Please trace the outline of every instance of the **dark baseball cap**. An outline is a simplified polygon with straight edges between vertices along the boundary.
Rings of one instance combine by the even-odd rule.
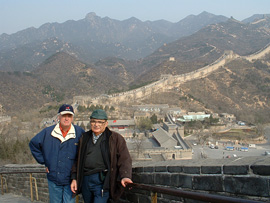
[[[74,115],[74,111],[72,106],[67,104],[63,104],[59,109],[58,113],[62,115],[66,114],[70,114]]]

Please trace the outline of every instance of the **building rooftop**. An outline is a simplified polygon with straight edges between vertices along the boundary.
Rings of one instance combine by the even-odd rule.
[[[154,137],[159,143],[161,147],[168,148],[174,148],[172,147],[177,146],[177,141],[166,131],[162,128],[159,128],[159,129],[153,132],[152,133]]]
[[[132,120],[108,120],[108,126],[113,126],[111,127],[116,126],[134,126],[135,124],[135,122],[132,118]]]

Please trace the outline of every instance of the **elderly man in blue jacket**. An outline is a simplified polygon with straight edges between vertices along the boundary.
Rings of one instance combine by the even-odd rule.
[[[70,187],[71,179],[70,174],[73,163],[77,154],[77,148],[80,137],[84,130],[80,127],[72,124],[74,113],[73,106],[65,104],[59,108],[58,115],[59,123],[55,125],[48,127],[44,129],[31,139],[29,146],[33,156],[38,163],[45,165],[47,174],[48,184],[49,189],[50,203],[74,203],[76,198],[72,198],[72,193]]]

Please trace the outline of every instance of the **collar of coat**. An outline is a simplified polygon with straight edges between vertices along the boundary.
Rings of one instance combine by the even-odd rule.
[[[106,136],[106,137],[110,137],[112,133],[112,132],[107,126],[105,129],[100,135],[102,135],[102,134]],[[92,137],[93,135],[93,131],[92,130],[88,130],[90,131],[86,132],[88,135]]]
[[[70,129],[64,139],[64,137],[63,137],[59,124],[59,122],[54,128],[51,134],[54,137],[58,139],[62,142],[66,141],[73,138],[76,138],[75,128],[74,128],[73,124],[71,124],[71,128]]]

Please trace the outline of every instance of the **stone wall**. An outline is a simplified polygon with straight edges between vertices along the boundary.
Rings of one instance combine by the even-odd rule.
[[[37,186],[38,190],[38,194],[37,196],[36,194],[35,183],[36,182],[32,181],[33,185],[32,190],[33,188],[33,199],[36,200],[38,195],[38,198],[41,202],[49,202],[48,184],[45,171],[45,167],[37,164],[27,165],[9,164],[0,168],[0,172],[8,172],[12,174],[3,174],[2,176],[5,178],[4,183],[4,190],[5,194],[6,192],[27,197],[31,197],[30,186],[30,173],[26,173],[27,171],[38,172],[36,173],[32,173],[32,177],[36,179]],[[40,173],[43,172],[45,173]],[[7,184],[7,189],[6,187]]]
[[[270,49],[270,44],[267,44],[265,47],[255,53],[248,56],[242,57],[245,59],[250,61],[258,59],[263,57],[267,54],[269,53]]]
[[[253,200],[264,202],[269,202],[270,198],[269,188],[270,178],[270,157],[264,156],[260,157],[255,157],[235,158],[212,160],[214,159],[189,160],[169,161],[154,163],[134,164],[133,171],[133,179],[134,183],[138,183],[175,189],[182,189],[188,191],[193,191],[202,192],[202,194],[209,193],[219,195],[223,195],[237,198]],[[133,203],[151,203],[151,198],[150,193],[139,189],[135,188],[129,191],[127,189],[122,198]],[[179,197],[175,197],[166,195],[158,194],[158,202],[179,202],[183,200]],[[197,201],[186,200],[184,202],[195,202]]]
[[[224,67],[227,62],[239,58],[241,58],[252,61],[252,60],[260,58],[264,56],[270,52],[270,44],[267,44],[264,48],[253,54],[248,56],[240,56],[236,54],[231,51],[225,51],[223,55],[218,59],[214,62],[206,66],[194,71],[180,75],[163,75],[160,80],[139,88],[132,90],[124,92],[114,94],[110,95],[101,95],[94,98],[87,96],[77,96],[73,98],[73,103],[84,106],[88,106],[91,104],[97,104],[101,103],[105,105],[119,104],[124,101],[125,103],[129,102],[131,103],[142,98],[150,96],[156,92],[161,92],[175,87],[180,85],[185,82],[197,79],[206,77],[214,71],[220,68]]]
[[[139,162],[133,164],[133,179],[134,183],[144,184],[175,189],[182,189],[188,191],[195,191],[204,194],[208,193],[264,202],[269,202],[270,198],[270,157],[265,156],[255,157],[231,158],[223,159],[177,160],[173,160],[158,162]],[[30,179],[28,173],[21,173],[17,174],[3,174],[6,179],[9,193],[30,197]],[[123,202],[142,203],[151,203],[151,193],[137,188],[134,188],[130,190],[126,190],[122,198]],[[37,181],[39,201],[43,202],[49,202],[46,173],[33,173],[33,177],[35,177]],[[35,164],[33,165],[19,165],[11,164],[0,167],[0,172],[5,172],[42,171],[46,170],[43,166]],[[181,197],[177,197],[166,195],[158,193],[158,202],[178,202],[182,201]],[[36,200],[35,188],[33,183],[33,190],[34,200]],[[185,202],[196,202],[189,200],[185,200]],[[80,196],[80,203],[82,201]],[[6,188],[4,187],[5,193]]]
[[[6,122],[10,123],[11,121],[11,117],[9,116],[0,116],[0,123],[5,122]]]

